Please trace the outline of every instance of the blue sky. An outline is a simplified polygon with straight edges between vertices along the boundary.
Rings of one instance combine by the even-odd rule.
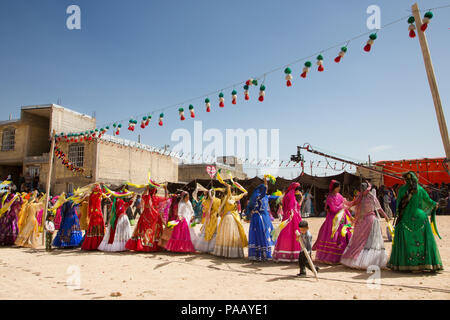
[[[233,1],[156,1],[44,0],[40,1],[4,0],[0,3],[0,108],[4,120],[12,113],[16,118],[22,105],[56,103],[58,98],[62,98],[62,105],[87,114],[96,113],[99,125],[158,109],[240,82],[368,31],[366,24],[368,5],[380,5],[382,24],[407,16],[413,1],[404,0],[292,1]],[[346,57],[337,65],[333,60],[339,49],[324,53],[325,72],[317,73],[315,63],[306,80],[299,77],[303,63],[293,65],[293,86],[287,89],[282,71],[267,75],[265,102],[257,102],[258,89],[252,88],[250,102],[242,99],[242,86],[236,87],[239,96],[237,106],[231,105],[231,90],[225,90],[226,108],[218,108],[217,95],[211,96],[212,112],[207,114],[204,110],[203,98],[193,102],[198,120],[202,120],[204,129],[249,128],[280,128],[280,159],[288,159],[296,150],[296,145],[308,142],[314,146],[356,159],[366,160],[369,153],[374,160],[385,160],[445,156],[418,40],[408,38],[408,25],[406,20],[380,31],[371,52],[366,54],[362,49],[367,39],[361,38],[349,43]],[[450,8],[435,11],[427,35],[446,118],[449,119],[450,85]],[[169,138],[176,128],[194,129],[192,120],[179,122],[177,107],[165,113],[165,127],[156,126],[158,112],[154,114],[152,126],[140,132],[142,143],[159,146],[175,144]],[[66,9],[72,3],[81,7],[81,30],[67,30],[66,25]],[[428,0],[418,4],[424,9],[450,4],[450,1]],[[124,137],[136,140],[138,136],[122,130]]]

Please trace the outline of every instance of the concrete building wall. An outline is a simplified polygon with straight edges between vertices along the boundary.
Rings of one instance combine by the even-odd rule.
[[[15,122],[7,123],[0,125],[0,146],[3,140],[3,131],[8,128],[15,128],[15,145],[14,150],[6,151],[2,151],[1,145],[0,148],[0,164],[22,164],[23,159],[27,153],[28,140],[29,134],[29,126],[25,123],[21,121],[17,121]]]
[[[51,116],[50,125],[50,130],[55,130],[57,134],[62,132],[66,133],[81,132],[88,130],[94,130],[96,127],[96,119],[89,116],[85,115],[72,111],[59,106],[53,105]]]
[[[178,171],[178,178],[179,182],[189,182],[196,179],[211,179],[207,172],[206,168],[208,164],[186,164],[184,165],[180,165]],[[216,166],[217,170],[221,169],[224,173],[222,174],[224,179],[228,178],[228,174],[225,174],[226,170],[230,170],[230,171],[234,178],[242,179],[246,179],[247,175],[243,171],[233,167],[223,165],[219,163],[213,165]]]
[[[96,176],[96,180],[108,183],[119,184],[128,181],[139,184],[147,183],[148,173],[150,171],[152,179],[158,182],[178,182],[178,165],[175,159],[172,157],[134,147],[122,145],[114,142],[101,140],[98,144],[97,156],[98,162]]]

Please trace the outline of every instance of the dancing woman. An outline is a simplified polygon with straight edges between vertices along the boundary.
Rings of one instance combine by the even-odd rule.
[[[200,235],[195,234],[194,237],[191,232],[192,241],[196,250],[200,252],[210,253],[214,250],[216,239],[216,233],[219,219],[218,214],[221,202],[219,198],[215,197],[215,189],[209,189],[207,198],[203,202],[203,224]]]
[[[96,184],[89,197],[88,211],[89,221],[88,229],[86,231],[83,242],[81,248],[83,250],[96,250],[102,241],[104,236],[105,231],[105,227],[101,205],[101,203],[103,196],[102,188]]]
[[[27,206],[25,210],[25,217],[23,227],[19,232],[15,242],[16,246],[33,248],[37,248],[38,244],[37,242],[38,234],[38,228],[37,213],[42,209],[43,205],[41,202],[36,202],[36,194],[35,192]]]
[[[365,182],[361,184],[361,191],[355,201],[350,204],[355,207],[354,231],[349,243],[342,255],[340,263],[351,268],[362,269],[366,269],[372,265],[376,265],[383,269],[386,266],[387,260],[381,228],[378,218],[377,212],[379,212],[389,224],[389,218],[381,207],[377,197],[376,192],[369,183]]]
[[[111,218],[103,239],[98,248],[99,251],[115,252],[126,251],[126,242],[130,239],[131,235],[131,228],[129,219],[126,213],[127,208],[131,206],[135,202],[135,197],[128,200],[124,200],[119,197],[115,197],[112,195],[114,198],[112,205],[111,212]]]
[[[83,237],[80,228],[78,216],[77,216],[74,203],[70,200],[63,204],[61,211],[61,225],[54,240],[52,246],[60,248],[68,248],[75,247],[79,247]]]
[[[218,227],[215,246],[212,254],[219,256],[230,258],[240,258],[244,257],[244,253],[243,248],[248,245],[247,238],[236,207],[236,201],[241,199],[248,193],[245,192],[235,196],[231,195],[231,186],[227,184],[227,193],[222,202],[219,211],[222,214],[220,223]]]
[[[343,253],[350,239],[351,234],[348,232],[343,236],[341,231],[344,225],[351,223],[351,216],[349,212],[346,208],[352,206],[340,193],[340,184],[337,180],[332,180],[329,187],[329,194],[326,201],[325,209],[327,212],[326,218],[319,231],[317,239],[312,248],[316,253],[315,259],[316,261],[328,264],[338,264]],[[340,226],[333,230],[338,223]]]
[[[248,249],[248,256],[249,260],[263,261],[272,260],[272,254],[271,254],[273,243],[271,234],[273,227],[269,213],[269,198],[267,195],[267,180],[264,178],[264,184],[259,185],[253,192],[250,198],[246,211],[246,216],[250,218]]]
[[[190,225],[194,218],[194,211],[191,203],[189,200],[189,194],[184,190],[181,195],[181,199],[179,203],[178,210],[178,223],[173,229],[172,235],[166,245],[166,250],[173,252],[195,252],[195,249],[191,239],[191,234]]]
[[[21,208],[23,202],[21,197],[19,195],[15,196],[11,193],[8,193],[8,195],[5,195],[5,202],[2,201],[2,209],[7,210],[0,218],[0,245],[5,246],[10,246],[14,244],[19,233],[18,224],[18,214]],[[6,207],[9,206],[9,208]]]
[[[427,192],[418,184],[418,180],[414,172],[409,172],[403,175],[407,183],[401,187],[398,192],[397,205],[397,217],[391,254],[387,267],[396,271],[430,271],[435,272],[443,269],[442,262],[427,215],[431,213],[434,220],[437,203],[431,200]]]
[[[273,260],[283,262],[297,262],[301,248],[299,243],[296,239],[296,230],[300,231],[298,226],[300,221],[302,220],[300,212],[301,202],[299,203],[296,198],[296,194],[300,193],[298,189],[301,185],[295,181],[288,188],[282,202],[283,214],[283,221],[286,221],[286,225],[279,234],[275,247],[273,255]]]
[[[145,252],[152,252],[160,250],[159,244],[163,229],[163,221],[161,215],[157,210],[158,207],[162,201],[166,201],[168,194],[167,187],[164,185],[165,193],[165,197],[156,196],[157,189],[153,187],[148,186],[142,196],[143,210],[140,216],[131,238],[126,244],[126,249],[134,251]]]

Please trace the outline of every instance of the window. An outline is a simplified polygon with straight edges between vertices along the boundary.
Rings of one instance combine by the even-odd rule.
[[[38,167],[32,166],[34,167],[30,167],[29,166],[28,171],[31,177],[39,176],[40,172],[40,168]]]
[[[2,140],[2,146],[1,150],[4,151],[10,151],[14,150],[15,144],[15,128],[8,128],[4,130],[3,129]]]
[[[79,167],[83,167],[84,163],[84,144],[80,143],[74,143],[76,144],[71,144],[69,147],[69,157],[68,155],[69,160],[74,166]]]

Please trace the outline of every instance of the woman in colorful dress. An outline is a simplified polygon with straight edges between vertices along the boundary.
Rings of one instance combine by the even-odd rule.
[[[7,210],[0,218],[0,245],[5,246],[10,246],[14,244],[19,233],[18,224],[18,214],[21,208],[23,202],[21,197],[13,194],[9,193],[6,197],[4,202],[2,208]],[[7,209],[6,206],[10,207]]]
[[[295,182],[290,185],[283,198],[282,204],[283,212],[283,221],[286,225],[279,233],[276,243],[273,255],[273,260],[279,262],[297,262],[301,248],[299,243],[296,239],[296,230],[300,231],[298,226],[301,219],[302,221],[300,212],[301,200],[298,203],[296,196],[302,197],[299,190],[300,184]]]
[[[115,252],[126,251],[126,245],[127,241],[131,238],[131,227],[129,219],[126,213],[127,208],[133,205],[136,198],[134,197],[126,201],[119,197],[114,197],[111,210],[111,217],[103,239],[98,248],[99,251]]]
[[[148,187],[142,196],[143,210],[140,216],[131,238],[126,244],[126,249],[134,251],[145,252],[152,252],[160,250],[159,244],[163,229],[163,224],[161,215],[156,209],[162,201],[166,201],[168,193],[165,185],[165,197],[156,196],[157,189]]]
[[[221,218],[217,233],[215,246],[212,254],[218,256],[229,258],[244,258],[244,253],[243,248],[249,244],[236,207],[236,201],[241,199],[249,193],[245,192],[238,195],[232,195],[231,190],[231,186],[227,185],[227,192],[221,204],[219,211]]]
[[[215,189],[209,189],[207,198],[203,202],[203,220],[204,220],[200,235],[192,238],[194,246],[197,251],[206,253],[210,253],[214,250],[216,239],[217,228],[219,221],[218,213],[221,203],[220,199],[215,196]]]
[[[184,190],[181,195],[181,199],[178,206],[178,222],[176,226],[174,226],[172,234],[169,240],[166,245],[166,250],[173,252],[195,252],[195,249],[191,239],[191,234],[194,234],[190,227],[191,222],[193,222],[194,218],[194,211],[191,203],[189,200],[189,194]]]
[[[355,207],[354,231],[349,243],[342,255],[340,263],[351,268],[362,269],[366,270],[370,265],[376,265],[381,268],[385,268],[387,261],[387,256],[385,251],[384,242],[377,213],[380,213],[389,224],[389,218],[381,207],[376,195],[376,192],[369,183],[365,182],[361,186],[361,191],[358,197],[351,205]]]
[[[62,205],[61,210],[61,225],[58,231],[56,236],[53,241],[53,246],[59,248],[72,248],[80,246],[83,236],[80,228],[78,216],[77,216],[74,204],[70,199]]]
[[[397,217],[391,254],[387,267],[396,271],[430,271],[435,272],[443,269],[442,261],[437,247],[432,228],[428,219],[428,216],[431,212],[434,229],[435,227],[435,216],[437,207],[437,203],[431,200],[427,192],[418,184],[418,180],[414,172],[409,172],[403,175],[406,182],[407,183],[399,188],[397,202]],[[438,229],[435,229],[436,234]]]
[[[18,235],[14,244],[20,247],[37,248],[38,244],[37,242],[38,236],[38,228],[37,213],[42,209],[43,205],[42,203],[36,202],[33,200],[28,204],[25,212],[26,216],[23,228],[20,230]]]
[[[86,230],[86,232],[89,228],[89,201],[87,200],[83,200],[80,204],[80,215],[81,213],[80,220],[80,229],[82,230]]]
[[[83,250],[96,250],[102,241],[104,237],[105,229],[102,210],[101,203],[103,196],[102,188],[96,184],[89,197],[88,213],[89,219],[89,224],[85,234],[81,248]]]
[[[353,206],[340,193],[340,184],[337,180],[332,180],[329,187],[329,193],[326,202],[325,209],[327,213],[326,218],[319,231],[317,239],[311,250],[316,251],[315,261],[327,264],[337,264],[341,259],[342,254],[347,246],[351,236],[349,229],[347,231],[343,236],[341,231],[344,225],[352,223],[351,216],[347,208]]]
[[[250,218],[249,236],[248,245],[248,256],[249,260],[262,261],[272,260],[272,250],[273,242],[271,234],[273,227],[269,213],[269,198],[267,195],[267,180],[264,178],[264,184],[259,185],[253,192],[250,198],[246,211],[246,216]]]

